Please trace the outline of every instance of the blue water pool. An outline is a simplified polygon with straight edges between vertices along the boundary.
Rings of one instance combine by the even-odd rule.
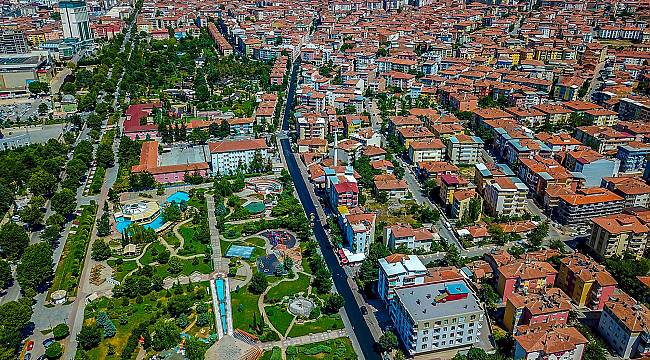
[[[224,279],[219,278],[215,280],[215,284],[217,292],[217,297],[221,316],[222,326],[224,333],[227,331],[227,324],[225,304],[225,291]]]
[[[161,227],[165,223],[161,213],[150,223],[143,224],[144,228],[147,228],[155,230]],[[124,232],[132,222],[124,217],[116,217],[116,228],[120,233],[124,233]]]
[[[185,202],[189,201],[190,197],[189,194],[183,191],[178,191],[173,194],[167,197],[167,202],[170,203],[177,203]]]

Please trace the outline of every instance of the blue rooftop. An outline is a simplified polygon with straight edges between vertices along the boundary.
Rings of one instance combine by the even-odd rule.
[[[446,290],[448,294],[454,295],[461,294],[468,294],[469,290],[465,284],[458,282],[460,283],[456,283],[450,284],[445,286],[445,290]]]

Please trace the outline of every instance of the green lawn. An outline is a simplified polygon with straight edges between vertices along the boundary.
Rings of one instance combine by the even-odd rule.
[[[146,265],[151,263],[155,261],[154,257],[153,256],[153,250],[155,249],[157,253],[159,253],[165,250],[165,246],[158,242],[156,242],[150,245],[149,245],[146,251],[140,259],[140,263],[143,265]]]
[[[356,360],[357,358],[349,338],[340,338],[331,340],[294,347],[295,346],[288,346],[286,352],[287,356],[287,360]]]
[[[294,316],[286,310],[286,306],[279,306],[275,305],[265,307],[266,314],[274,326],[280,333],[284,335],[289,327],[294,318]]]
[[[310,279],[307,275],[300,273],[295,281],[286,281],[278,283],[278,284],[270,289],[265,298],[265,302],[272,303],[277,301],[281,301],[284,296],[289,296],[303,292],[303,294],[307,292],[310,281]]]
[[[237,239],[241,237],[241,231],[243,227],[241,224],[234,224],[236,225],[229,224],[225,224],[224,230],[221,234],[227,239]]]
[[[264,239],[260,237],[251,237],[244,240],[244,241],[252,245],[263,248],[265,247],[265,239]]]
[[[173,233],[174,232],[168,232],[162,236],[164,237],[164,238],[166,242],[170,245],[175,248],[178,248],[180,244],[180,239],[177,238]]]
[[[279,347],[275,347],[271,350],[265,351],[260,359],[261,360],[281,360],[282,358],[282,351]]]
[[[183,236],[184,240],[183,248],[178,253],[179,255],[188,256],[199,254],[205,254],[209,252],[208,245],[202,243],[194,240],[195,230],[194,225],[186,224],[179,228],[179,233]]]
[[[202,274],[210,274],[212,271],[212,269],[209,261],[205,263],[203,257],[198,257],[198,263],[194,265],[195,259],[181,259],[183,266],[182,271],[178,274],[172,274],[168,272],[169,264],[160,265],[156,266],[154,270],[156,274],[157,274],[163,278],[170,277],[177,277],[183,275],[189,275],[196,271]]]
[[[293,338],[305,335],[312,333],[314,334],[324,332],[328,330],[343,329],[344,325],[342,320],[338,314],[334,314],[336,315],[326,316],[324,315],[314,321],[310,321],[302,324],[295,323],[288,335],[288,336]]]
[[[251,329],[251,325],[253,322],[253,316],[260,320],[261,316],[258,307],[258,300],[259,296],[248,292],[248,287],[231,292],[231,299],[233,319],[233,327],[241,329],[255,334],[255,331]]]
[[[137,268],[136,261],[125,261],[120,265],[116,265],[115,260],[109,260],[108,265],[115,270],[114,275],[113,273],[113,278],[121,282],[128,273],[133,270]]]

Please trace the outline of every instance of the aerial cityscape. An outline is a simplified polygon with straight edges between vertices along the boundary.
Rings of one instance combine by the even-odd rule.
[[[646,0],[389,0],[327,1],[0,0],[0,360],[64,359],[165,360],[601,360],[650,358],[650,2]]]

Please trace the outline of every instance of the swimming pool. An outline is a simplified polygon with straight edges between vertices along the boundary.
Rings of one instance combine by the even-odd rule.
[[[226,311],[225,305],[226,301],[225,296],[225,290],[224,279],[218,277],[215,281],[215,286],[216,286],[219,309],[221,315],[222,327],[225,334],[228,328],[227,326]]]
[[[189,194],[183,191],[178,191],[173,194],[167,197],[167,202],[170,203],[178,203],[185,202],[189,201],[190,198]]]
[[[151,222],[143,224],[144,228],[156,230],[162,226],[165,223],[162,216],[162,212],[156,217]],[[124,233],[124,232],[132,222],[124,217],[116,217],[116,228],[120,233]]]

